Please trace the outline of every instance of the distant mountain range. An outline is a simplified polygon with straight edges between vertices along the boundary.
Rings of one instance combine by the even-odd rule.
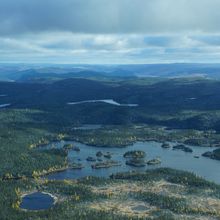
[[[88,78],[106,78],[117,77],[121,78],[138,77],[161,77],[165,78],[194,77],[200,77],[216,79],[220,79],[220,64],[148,64],[126,65],[49,65],[41,64],[36,65],[20,64],[0,64],[0,81],[22,81],[24,82],[41,80],[57,80],[62,79],[79,77]]]
[[[140,84],[139,80],[135,80],[111,81],[92,80],[79,78],[72,79],[65,79],[49,83],[11,82],[0,82],[0,107],[2,111],[9,109],[37,109],[47,113],[50,123],[64,122],[73,123],[90,124],[119,124],[144,123],[156,125],[163,125],[172,128],[176,128],[213,129],[220,131],[220,80],[199,79],[191,78],[163,80],[148,84],[144,82]],[[121,103],[124,105],[115,105],[105,102],[92,102],[88,100],[107,100],[112,100],[116,103]],[[82,103],[75,105],[71,105],[68,103]],[[140,81],[148,81],[148,79],[141,79]],[[129,104],[138,104],[132,107]]]

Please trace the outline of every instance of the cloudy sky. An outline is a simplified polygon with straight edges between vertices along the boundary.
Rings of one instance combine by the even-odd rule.
[[[220,63],[220,0],[0,0],[0,62],[57,63],[146,63],[200,62]]]

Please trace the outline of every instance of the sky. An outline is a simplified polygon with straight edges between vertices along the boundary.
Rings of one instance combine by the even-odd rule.
[[[201,63],[220,63],[220,0],[0,0],[0,63],[14,62],[31,63],[76,63],[109,64],[168,63]]]

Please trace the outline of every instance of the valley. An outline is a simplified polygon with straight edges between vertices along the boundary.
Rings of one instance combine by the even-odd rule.
[[[74,78],[48,83],[1,82],[0,93],[8,95],[0,97],[1,105],[11,102],[11,106],[3,106],[0,111],[0,138],[1,142],[0,151],[0,180],[1,190],[0,195],[1,219],[61,219],[65,216],[69,219],[77,218],[88,219],[127,219],[218,219],[219,191],[220,177],[217,168],[220,164],[219,159],[202,156],[206,152],[218,150],[220,145],[219,123],[218,90],[220,85],[218,81],[196,79],[168,80],[164,82],[134,85],[125,80],[122,83],[116,80],[115,82]],[[133,151],[145,152],[144,158],[126,158],[124,153]],[[55,203],[48,197],[40,194],[50,195],[57,199]],[[69,101],[80,104],[66,105]],[[44,207],[38,206],[40,200]],[[181,100],[186,100],[184,106]],[[138,105],[128,106],[134,103]]]
[[[220,54],[220,0],[87,0],[0,0],[0,220],[220,220]]]

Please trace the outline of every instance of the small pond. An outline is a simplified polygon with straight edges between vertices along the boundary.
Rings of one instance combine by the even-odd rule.
[[[35,193],[28,194],[22,197],[22,201],[20,207],[21,209],[37,211],[38,210],[43,210],[51,208],[54,205],[55,201],[55,200],[52,195],[46,193],[38,192],[33,192]]]

